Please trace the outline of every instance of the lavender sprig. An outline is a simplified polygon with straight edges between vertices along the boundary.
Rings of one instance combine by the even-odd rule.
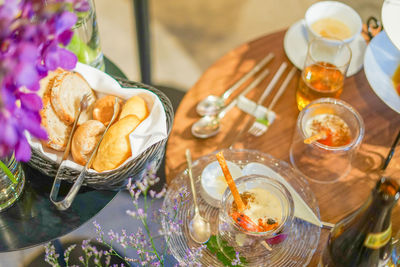
[[[239,252],[235,252],[235,258],[231,263],[231,265],[236,266],[242,265],[242,262],[241,261]]]
[[[45,245],[45,262],[49,263],[51,266],[55,267],[59,266],[58,260],[59,256],[59,254],[56,254],[55,249],[55,248],[50,242]]]
[[[93,260],[95,266],[100,267],[102,266],[101,262],[101,258],[105,255],[105,266],[110,266],[111,255],[106,251],[99,250],[94,246],[90,244],[90,240],[84,240],[81,247],[84,254],[78,258],[81,263],[86,267],[91,266],[90,261],[91,258],[94,257]],[[54,267],[61,267],[58,261],[59,255],[55,253],[55,247],[50,242],[45,245],[45,261]],[[77,265],[69,265],[69,260],[70,254],[76,247],[76,243],[67,248],[64,252],[64,258],[66,265],[72,267]]]
[[[201,267],[202,266],[201,263],[198,262],[198,260],[202,255],[204,249],[206,249],[206,245],[202,245],[196,248],[188,249],[186,251],[185,262],[181,262],[177,265],[180,266],[188,266],[188,264],[189,262],[189,266],[197,267]]]
[[[172,232],[180,230],[183,224],[182,220],[177,220],[178,215],[183,205],[185,205],[188,199],[188,193],[184,189],[174,201],[173,211],[170,213],[162,209],[159,210],[159,214],[165,217],[169,227],[169,232],[159,230],[160,235],[167,236],[165,247],[160,250],[156,249],[154,238],[150,230],[148,221],[150,216],[148,216],[149,207],[154,199],[163,198],[166,192],[165,187],[158,193],[149,188],[161,180],[155,174],[154,168],[148,167],[142,180],[134,182],[130,179],[127,186],[134,209],[125,211],[132,218],[140,220],[143,227],[139,227],[135,233],[128,234],[126,230],[122,230],[120,234],[111,229],[106,234],[100,225],[95,221],[93,222],[97,236],[96,240],[107,247],[107,251],[99,251],[93,246],[89,245],[88,241],[82,242],[82,248],[84,255],[80,257],[80,261],[84,266],[88,266],[90,258],[94,256],[94,262],[96,266],[100,266],[100,260],[102,256],[106,256],[106,266],[109,266],[111,256],[115,256],[129,263],[134,263],[143,266],[165,266],[165,261],[168,251],[168,246]],[[203,245],[197,248],[188,249],[187,254],[187,261],[192,263],[190,266],[199,266],[198,260],[202,255],[202,251],[207,247]],[[119,244],[124,250],[124,256],[128,248],[136,251],[137,258],[124,257],[118,254],[114,249],[114,244]],[[51,248],[46,246],[46,261],[54,266],[58,266],[57,258]],[[141,195],[144,201],[143,207],[140,206],[138,200]],[[188,266],[180,262],[178,266]],[[152,200],[148,202],[148,195]]]
[[[104,233],[99,225],[95,223],[96,230],[99,242],[106,243],[111,249],[114,242],[124,248],[124,253],[128,247],[135,250],[138,258],[123,258],[128,262],[136,263],[142,266],[165,266],[165,260],[168,250],[168,244],[171,237],[171,232],[179,230],[183,223],[181,220],[177,220],[177,216],[180,210],[187,200],[188,193],[184,190],[179,194],[178,198],[174,200],[174,205],[173,212],[170,213],[162,209],[159,210],[159,215],[165,216],[167,222],[170,227],[168,232],[160,230],[159,234],[167,236],[166,245],[162,250],[158,251],[155,245],[154,237],[151,233],[148,222],[149,218],[148,214],[149,208],[148,195],[151,199],[150,204],[156,199],[164,197],[166,191],[165,187],[158,193],[150,189],[151,186],[159,182],[159,178],[155,174],[154,168],[149,167],[144,177],[139,181],[134,182],[130,179],[127,186],[134,208],[135,209],[126,211],[127,215],[139,220],[142,224],[143,228],[139,227],[136,233],[128,235],[124,229],[121,233],[115,233],[112,229],[108,233],[108,237],[109,243],[106,242]],[[188,258],[190,258],[190,262],[196,262],[201,255],[205,245],[196,249],[188,250]],[[138,200],[141,195],[144,201],[143,207],[140,206]]]
[[[69,261],[70,253],[71,253],[74,248],[75,250],[76,245],[74,244],[70,246],[64,251],[64,259],[66,263],[67,267],[69,265]]]

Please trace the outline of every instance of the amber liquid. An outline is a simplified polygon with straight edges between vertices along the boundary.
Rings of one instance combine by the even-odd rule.
[[[322,62],[318,62],[314,64],[307,67],[303,70],[301,79],[299,79],[299,84],[298,89],[296,94],[296,98],[298,109],[301,110],[306,106],[312,101],[319,98],[330,97],[335,98],[339,98],[342,92],[343,88],[344,76],[340,70],[336,68],[336,66],[330,63]]]

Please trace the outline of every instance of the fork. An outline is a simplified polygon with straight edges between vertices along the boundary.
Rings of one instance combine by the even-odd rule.
[[[264,91],[255,105],[255,106],[246,104],[245,106],[239,108],[250,114],[254,115],[257,110],[261,105],[262,103],[272,90],[285,70],[287,66],[287,62],[283,62]],[[244,127],[241,129],[234,142],[233,142],[231,146],[235,143],[235,141],[239,139],[245,131],[247,129],[250,127],[253,120],[250,117],[246,122]],[[246,99],[244,95],[242,95],[243,99]]]
[[[267,108],[267,113],[271,112],[276,103],[287,87],[288,83],[290,82],[294,75],[296,71],[296,67],[293,67],[283,82],[281,86],[276,94]],[[255,122],[253,124],[248,131],[251,134],[255,136],[260,136],[266,132],[269,126],[269,122],[268,119],[262,118],[256,118]]]

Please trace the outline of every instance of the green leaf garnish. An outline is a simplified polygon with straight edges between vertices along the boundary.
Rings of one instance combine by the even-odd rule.
[[[267,126],[269,126],[269,120],[265,118],[257,118],[256,121],[263,124]]]
[[[221,246],[218,244],[217,237],[213,235],[206,244],[208,250],[217,257],[219,261],[223,264],[228,267],[233,266],[231,263],[236,257],[236,252],[233,247],[229,246],[226,240],[220,240]],[[246,266],[242,264],[244,264],[247,263],[245,258],[240,256],[240,262],[241,260],[242,265],[236,265],[239,266]]]

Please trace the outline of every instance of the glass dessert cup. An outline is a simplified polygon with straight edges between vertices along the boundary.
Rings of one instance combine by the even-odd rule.
[[[290,149],[290,160],[294,168],[302,174],[308,179],[314,182],[321,183],[330,183],[335,182],[344,177],[351,171],[351,162],[354,155],[361,143],[364,133],[364,124],[361,116],[352,106],[345,102],[334,98],[322,98],[312,102],[300,112],[297,120],[296,127]],[[340,146],[328,146],[317,141],[307,144],[303,141],[311,136],[307,135],[306,127],[309,120],[325,114],[330,115],[334,115],[338,117],[347,124],[350,134],[350,143]]]
[[[257,232],[251,231],[245,228],[231,217],[234,200],[229,188],[225,190],[222,200],[222,206],[219,212],[217,242],[223,252],[225,247],[229,246],[239,253],[240,257],[244,257],[248,263],[255,264],[262,264],[263,258],[270,253],[263,243],[264,241],[273,249],[274,244],[277,244],[284,240],[290,230],[293,221],[294,211],[294,205],[292,197],[289,192],[283,184],[272,178],[260,175],[251,175],[241,177],[235,180],[239,193],[243,196],[243,192],[254,192],[251,190],[262,190],[266,194],[270,194],[271,203],[274,203],[278,205],[268,205],[268,203],[260,203],[258,208],[265,204],[264,210],[275,215],[272,219],[278,222],[278,226],[263,232]],[[251,209],[252,201],[249,209]]]

